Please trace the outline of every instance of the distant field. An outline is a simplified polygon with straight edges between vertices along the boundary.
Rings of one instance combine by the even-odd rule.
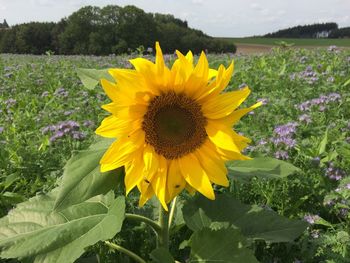
[[[350,39],[303,39],[283,38],[220,38],[223,39],[231,40],[236,44],[247,44],[268,45],[278,45],[278,42],[283,41],[287,42],[288,43],[294,43],[296,47],[297,46],[327,46],[334,45],[342,47],[350,47]]]

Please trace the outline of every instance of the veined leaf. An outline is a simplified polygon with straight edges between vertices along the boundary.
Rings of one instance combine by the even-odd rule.
[[[54,206],[54,210],[61,210],[71,205],[80,203],[91,198],[92,197],[97,195],[104,194],[120,186],[123,180],[123,169],[119,169],[105,173],[101,173],[99,162],[104,153],[113,141],[114,140],[102,138],[96,143],[90,146],[90,148],[75,155],[68,161],[64,169],[63,177],[60,185],[58,194]]]
[[[100,82],[101,79],[106,79],[112,82],[114,82],[114,80],[110,74],[108,73],[108,69],[98,70],[94,69],[90,69],[78,68],[77,70],[77,74],[80,79],[85,87],[90,90],[94,89],[96,85]]]
[[[213,263],[221,262],[230,263],[258,263],[253,253],[250,249],[245,248],[244,243],[244,238],[240,235],[239,231],[231,228],[226,229],[214,230],[207,228],[203,228],[193,234],[190,241],[191,245],[191,253],[189,262],[194,263],[194,262]]]
[[[327,128],[324,136],[322,140],[319,145],[318,152],[319,155],[323,154],[325,152],[327,143],[328,143],[328,130]]]
[[[245,237],[253,239],[261,239],[270,242],[291,242],[301,234],[307,228],[307,223],[303,221],[288,219],[283,217],[272,211],[268,211],[256,205],[246,205],[241,203],[232,197],[226,195],[218,194],[215,201],[213,201],[198,195],[194,198],[187,200],[183,208],[183,215],[187,226],[194,231],[198,231],[206,227],[217,228],[232,226],[239,228],[241,232]]]
[[[113,238],[115,234],[120,231],[124,218],[125,212],[125,202],[124,197],[119,197],[114,200],[114,194],[111,192],[104,196],[97,196],[85,202],[70,207],[60,212],[53,211],[55,192],[48,195],[34,197],[24,203],[18,204],[16,208],[10,211],[8,215],[0,220],[0,243],[1,251],[0,256],[3,258],[33,258],[34,263],[55,262],[63,262],[68,263],[73,262],[83,254],[85,248],[94,244],[101,240]]]
[[[158,248],[154,250],[150,253],[151,260],[152,258],[152,263],[174,263],[175,261],[171,254],[170,255],[169,251],[163,248]]]
[[[268,179],[274,179],[283,178],[300,170],[300,169],[296,167],[291,164],[277,159],[266,157],[259,157],[251,160],[243,161],[231,161],[226,163],[228,170],[228,176],[233,179],[241,181],[246,181],[252,178],[252,177],[256,177]]]

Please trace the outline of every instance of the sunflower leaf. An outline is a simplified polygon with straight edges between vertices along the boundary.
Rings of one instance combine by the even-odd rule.
[[[198,195],[194,198],[188,199],[183,208],[183,215],[187,226],[194,231],[198,231],[206,227],[218,229],[225,227],[233,226],[239,228],[242,234],[249,239],[258,240],[264,240],[268,242],[291,242],[301,234],[307,228],[307,223],[303,221],[288,219],[283,217],[272,211],[266,210],[256,205],[246,205],[241,203],[232,197],[222,194],[216,196],[215,202]]]
[[[239,161],[231,161],[226,163],[228,171],[228,176],[232,179],[245,182],[253,177],[257,177],[267,179],[275,179],[287,177],[287,176],[301,170],[291,164],[277,159],[266,157],[258,157],[251,160]]]
[[[77,70],[77,74],[80,79],[85,87],[90,90],[94,89],[95,87],[100,81],[103,78],[108,80],[114,82],[113,78],[112,77],[108,72],[108,69],[99,70],[93,69],[78,68]]]
[[[85,202],[72,206],[59,212],[53,211],[53,208],[56,192],[53,192],[46,195],[37,196],[17,205],[15,209],[11,210],[8,215],[0,220],[0,238],[1,258],[32,258],[35,263],[44,262],[63,262],[68,263],[73,262],[83,254],[85,248],[94,244],[101,240],[113,238],[121,229],[125,213],[125,202],[124,197],[119,197],[115,200],[112,192],[106,195],[101,195],[93,198]]]
[[[58,211],[66,208],[72,205],[80,203],[94,196],[107,193],[111,190],[117,189],[122,183],[123,177],[123,169],[119,169],[105,173],[100,173],[100,168],[99,161],[104,153],[112,142],[112,140],[103,138],[89,147],[90,148],[75,155],[68,161],[64,169],[63,177],[59,187],[59,191],[53,208]]]
[[[238,230],[231,228],[226,229],[214,230],[207,228],[203,228],[193,234],[190,240],[191,246],[191,253],[189,262],[195,262],[212,263],[216,262],[239,263],[243,262],[250,263],[256,263],[258,262],[254,255],[252,251],[244,246],[245,240],[240,234]]]
[[[169,251],[164,248],[158,248],[154,250],[150,253],[151,260],[152,258],[152,263],[174,263],[175,261],[171,254],[170,255]]]

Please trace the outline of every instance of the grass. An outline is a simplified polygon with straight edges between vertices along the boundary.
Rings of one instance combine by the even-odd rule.
[[[253,179],[248,183],[232,182],[230,188],[218,190],[228,192],[246,203],[257,204],[287,217],[303,219],[307,215],[312,216],[317,215],[325,220],[312,223],[302,237],[291,244],[267,244],[255,241],[251,246],[260,262],[333,262],[346,263],[350,252],[350,176],[350,50],[336,50],[274,49],[271,53],[257,56],[235,56],[235,73],[229,85],[230,90],[238,89],[244,83],[251,87],[252,93],[245,105],[251,105],[260,98],[266,104],[244,118],[235,126],[235,130],[252,139],[252,143],[245,151],[248,156],[267,156],[280,158],[300,168],[301,172],[283,180],[268,181]],[[61,175],[63,166],[74,151],[87,148],[94,138],[94,131],[106,114],[99,106],[110,102],[99,86],[92,90],[86,90],[78,79],[75,69],[79,67],[89,68],[130,67],[127,56],[92,57],[86,56],[54,56],[0,55],[0,214],[5,215],[11,207],[36,194],[55,188],[56,179]],[[152,233],[146,234],[138,228],[137,234],[121,233],[116,240],[147,259],[153,241],[150,237]],[[129,262],[120,255],[112,254],[104,248],[96,246],[89,253],[98,253],[102,262]],[[226,54],[211,55],[207,56],[211,67],[216,68],[221,64],[229,65],[233,55]],[[71,127],[62,134],[57,134],[56,127],[68,122]],[[175,236],[171,247],[172,251],[178,251],[178,240],[184,239]],[[136,202],[129,197],[128,208],[135,207]],[[185,259],[189,252],[182,249],[181,257]],[[174,57],[170,56],[166,62],[170,64]]]
[[[335,45],[341,47],[350,47],[350,39],[306,39],[284,38],[274,38],[249,37],[245,38],[222,38],[224,39],[232,41],[236,44],[247,44],[266,45],[270,45],[277,46],[279,42],[283,41],[289,43],[294,43],[296,47],[297,46],[328,46]]]

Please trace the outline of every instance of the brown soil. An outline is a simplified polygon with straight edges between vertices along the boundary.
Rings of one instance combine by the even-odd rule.
[[[268,45],[250,44],[236,44],[237,48],[237,50],[236,54],[240,54],[245,55],[254,54],[265,53],[270,52],[273,47],[274,46]]]

